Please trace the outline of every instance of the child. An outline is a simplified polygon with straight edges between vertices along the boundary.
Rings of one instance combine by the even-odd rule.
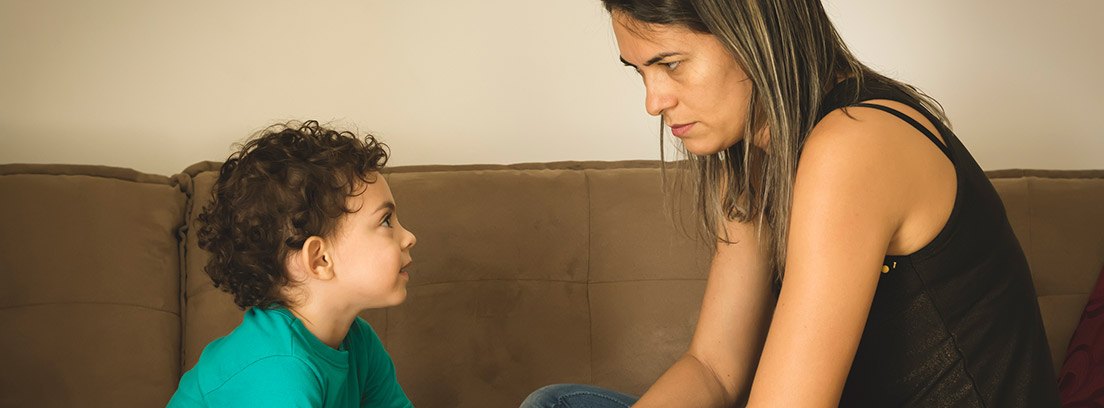
[[[227,336],[212,341],[204,350],[196,366],[184,374],[168,407],[357,407],[412,407],[396,379],[393,363],[372,328],[356,315],[368,309],[398,305],[405,299],[408,276],[404,269],[411,264],[410,250],[416,238],[399,224],[389,186],[379,172],[389,158],[386,146],[368,135],[362,141],[350,132],[337,132],[310,121],[272,126],[245,144],[224,163],[213,190],[214,200],[199,217],[199,244],[213,255],[205,269],[216,286],[234,295],[235,303],[247,311],[241,324]]]

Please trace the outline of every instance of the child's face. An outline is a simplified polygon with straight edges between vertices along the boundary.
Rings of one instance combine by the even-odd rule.
[[[375,178],[375,183],[362,184],[363,194],[348,198],[348,208],[357,211],[345,215],[339,222],[333,238],[334,271],[349,295],[349,301],[361,309],[376,308],[397,305],[405,300],[408,275],[404,270],[412,261],[409,249],[417,242],[415,236],[401,226],[395,213],[394,199],[385,178],[374,172],[369,179]]]

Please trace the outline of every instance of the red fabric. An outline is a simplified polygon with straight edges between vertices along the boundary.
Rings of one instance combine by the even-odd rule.
[[[1066,408],[1104,408],[1104,268],[1100,275],[1079,323],[1071,339],[1064,363],[1059,373],[1059,387],[1062,404]]]

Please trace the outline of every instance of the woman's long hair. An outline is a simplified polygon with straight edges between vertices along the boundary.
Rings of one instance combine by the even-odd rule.
[[[753,82],[743,140],[724,150],[707,156],[694,155],[682,149],[688,165],[686,185],[696,198],[696,207],[701,216],[699,226],[701,235],[713,241],[729,242],[724,220],[753,221],[759,226],[760,241],[771,246],[769,264],[777,279],[781,279],[785,265],[788,229],[799,151],[817,121],[822,102],[829,89],[842,77],[856,77],[857,87],[862,88],[867,81],[875,80],[898,88],[945,124],[949,124],[938,103],[911,86],[884,77],[858,61],[848,49],[830,21],[820,0],[602,0],[610,13],[621,13],[643,23],[681,26],[697,32],[713,34],[727,49]],[[770,132],[767,152],[753,145],[750,138]]]

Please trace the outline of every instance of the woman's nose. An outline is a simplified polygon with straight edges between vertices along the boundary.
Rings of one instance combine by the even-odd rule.
[[[676,104],[677,99],[663,86],[658,84],[651,86],[646,86],[646,91],[645,106],[648,113],[653,116],[659,116]]]

